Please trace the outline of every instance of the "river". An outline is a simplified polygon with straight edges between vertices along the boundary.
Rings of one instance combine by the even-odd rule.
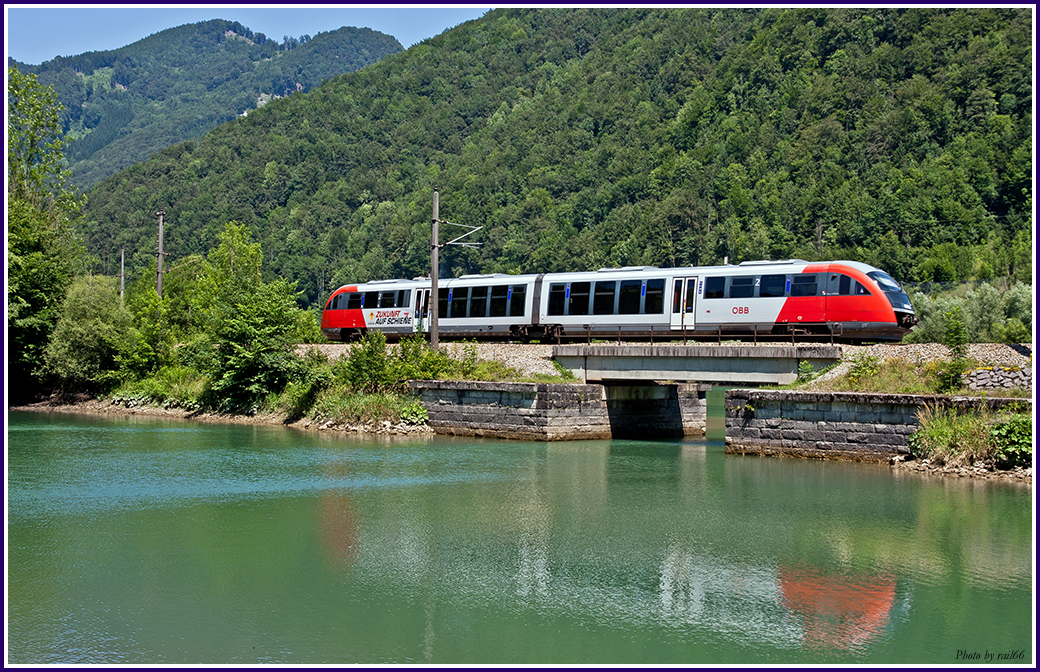
[[[10,663],[243,664],[267,663],[598,664],[932,664],[1033,663],[1033,518],[1031,488],[1002,483],[930,478],[892,472],[888,466],[724,455],[721,442],[708,440],[610,441],[540,443],[454,438],[363,438],[274,427],[10,412],[8,428],[8,654]]]

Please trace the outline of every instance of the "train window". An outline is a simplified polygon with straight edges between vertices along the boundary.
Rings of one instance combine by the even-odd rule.
[[[791,296],[796,297],[817,296],[817,274],[796,274],[793,278],[791,290]]]
[[[852,293],[855,295],[870,295],[870,292],[865,286],[858,282],[853,282],[854,287]]]
[[[639,312],[642,289],[642,280],[624,280],[620,282],[620,289],[618,303],[618,314],[638,314]]]
[[[438,315],[439,319],[446,319],[448,316],[448,310],[450,289],[445,288],[438,288]]]
[[[681,312],[682,304],[682,279],[675,279],[673,293],[673,313],[677,314]]]
[[[732,278],[730,284],[730,298],[746,298],[753,297],[754,291],[754,276],[741,276]]]
[[[509,315],[512,317],[523,317],[525,314],[525,305],[526,285],[512,285],[510,289],[509,304]]]
[[[722,277],[714,277],[705,279],[704,298],[723,298],[726,278]]]
[[[457,287],[452,290],[450,304],[450,317],[455,318],[463,318],[467,316],[466,311],[469,298],[469,292],[470,288],[462,287]]]
[[[838,273],[833,273],[830,277],[826,292],[827,295],[850,295],[851,289],[852,279],[846,275]]]
[[[665,279],[648,279],[646,283],[644,306],[644,314],[662,314],[664,311],[664,293]]]
[[[881,271],[872,271],[867,274],[869,278],[875,281],[883,292],[902,292],[902,289],[896,281],[889,275]]]
[[[397,307],[402,307],[406,308],[409,307],[411,291],[409,290],[399,290],[397,298]]]
[[[785,296],[786,290],[786,275],[763,275],[761,278],[759,294],[760,297],[781,297]]]
[[[488,287],[475,287],[471,289],[469,313],[469,317],[474,318],[486,317],[487,311]]]
[[[352,310],[358,309],[362,308],[363,295],[360,293],[350,293],[346,295],[346,308]],[[341,306],[342,304],[342,298],[341,300]]]
[[[491,295],[489,317],[505,317],[507,314],[507,300],[509,293],[509,285],[499,285],[491,288]]]
[[[547,315],[563,315],[566,302],[566,291],[567,287],[565,283],[555,283],[550,286]]]
[[[593,312],[595,315],[614,314],[614,301],[616,285],[616,281],[599,281],[595,283],[595,292],[593,304]]]
[[[568,315],[589,315],[591,284],[590,282],[576,282],[570,284],[570,293],[568,311]]]
[[[385,292],[380,292],[379,303],[379,308],[390,308],[397,307],[397,291],[383,291]]]
[[[367,309],[374,308],[378,308],[379,294],[378,292],[364,292],[363,307]]]

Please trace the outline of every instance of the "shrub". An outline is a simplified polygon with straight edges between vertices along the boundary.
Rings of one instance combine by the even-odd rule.
[[[927,406],[918,413],[920,427],[909,437],[908,446],[911,456],[953,466],[970,465],[978,461],[991,462],[997,468],[1005,469],[1032,464],[1032,416],[1023,414],[1017,414],[998,419],[985,409],[973,412],[959,413],[953,409],[938,409]]]
[[[302,372],[299,378],[290,381],[274,402],[274,408],[286,414],[287,420],[294,421],[304,417],[312,408],[321,394],[334,382],[335,377],[327,357],[317,349],[311,349],[302,360]]]
[[[973,342],[993,342],[1003,333],[1004,315],[1004,299],[999,291],[988,283],[979,286],[976,290],[967,292],[964,309],[966,326],[965,331],[965,339],[970,332]]]
[[[342,358],[333,365],[333,370],[337,380],[347,385],[353,390],[365,393],[374,393],[382,391],[394,382],[393,367],[390,363],[385,334],[377,330],[370,330],[354,348],[349,357]]]
[[[956,307],[943,315],[946,325],[943,342],[951,351],[951,361],[938,367],[936,372],[937,388],[938,392],[949,392],[962,386],[963,375],[968,368],[967,351],[968,338],[959,307]]]
[[[855,357],[849,370],[846,375],[850,382],[854,384],[858,384],[866,378],[874,377],[878,375],[880,371],[880,363],[877,357],[864,354],[860,354]]]
[[[54,378],[62,392],[105,392],[119,383],[123,377],[122,368],[126,362],[133,359],[139,335],[132,325],[131,315],[121,306],[114,279],[100,276],[86,276],[74,280],[61,307],[60,316],[44,352],[44,372]]]
[[[811,380],[815,375],[815,370],[811,362],[805,361],[801,361],[798,366],[797,381],[804,382]]]
[[[997,467],[1006,469],[1018,466],[1027,466],[1032,464],[1033,446],[1033,424],[1031,415],[1017,414],[1005,420],[997,423],[990,428],[990,436],[995,452],[995,459]]]

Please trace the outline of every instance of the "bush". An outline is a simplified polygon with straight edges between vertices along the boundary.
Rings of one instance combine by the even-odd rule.
[[[964,318],[966,323],[965,336],[970,333],[974,342],[992,342],[997,340],[997,336],[1002,334],[1004,321],[1004,299],[999,291],[990,284],[982,284],[976,290],[967,292],[964,310]]]
[[[122,369],[127,362],[133,359],[138,337],[130,315],[121,305],[114,279],[100,276],[87,276],[73,280],[60,311],[60,316],[44,353],[44,372],[55,379],[60,390],[67,392],[105,392],[119,383],[124,376]]]
[[[1032,316],[1032,287],[1018,281],[1006,293],[989,284],[982,284],[962,298],[950,295],[941,296],[933,299],[920,292],[915,292],[911,300],[921,322],[903,340],[909,343],[943,342],[947,329],[947,314],[953,311],[960,311],[969,342],[1001,342],[1008,343],[1031,342]]]
[[[297,307],[291,285],[282,279],[240,294],[233,304],[218,303],[207,333],[214,354],[213,379],[209,403],[224,410],[255,412],[258,404],[270,394],[281,392],[287,383],[303,374],[303,363],[293,352],[295,345]]]
[[[960,413],[953,409],[938,409],[926,407],[919,412],[920,427],[909,438],[908,447],[912,457],[955,466],[972,465],[979,461],[992,463],[996,468],[1004,469],[1030,465],[1032,461],[1032,416],[1023,414],[1017,414],[996,419],[987,411]]]
[[[995,452],[996,464],[999,468],[1007,469],[1019,466],[1028,466],[1032,464],[1033,450],[1033,424],[1031,415],[1017,414],[992,426],[990,430],[990,436]]]
[[[349,386],[354,391],[370,394],[383,391],[394,383],[394,367],[390,364],[385,335],[377,330],[370,330],[354,348],[349,357],[338,360],[333,366],[335,378]]]
[[[959,307],[956,307],[943,315],[946,325],[943,342],[951,351],[951,361],[938,367],[936,376],[937,382],[937,392],[949,392],[962,386],[963,376],[968,367],[967,353],[968,338]]]
[[[322,393],[334,383],[335,377],[327,357],[318,350],[312,349],[302,358],[302,373],[299,378],[290,380],[273,404],[274,408],[284,413],[289,421],[295,421],[305,416],[312,408]]]
[[[880,365],[878,357],[862,354],[855,357],[849,370],[846,375],[849,381],[855,385],[867,378],[876,377],[880,371]]]

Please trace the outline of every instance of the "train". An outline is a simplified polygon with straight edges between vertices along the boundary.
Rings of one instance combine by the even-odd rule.
[[[667,268],[640,266],[567,273],[469,275],[439,280],[436,300],[438,338],[560,343],[597,340],[658,341],[720,339],[760,340],[794,339],[856,343],[900,340],[919,320],[904,289],[888,274],[874,266],[852,261],[810,262],[796,259],[777,261],[746,261],[737,265]],[[433,306],[430,277],[375,281],[338,287],[325,303],[320,326],[326,338],[335,341],[351,341],[371,330],[381,330],[391,342],[413,334],[429,334]]]

